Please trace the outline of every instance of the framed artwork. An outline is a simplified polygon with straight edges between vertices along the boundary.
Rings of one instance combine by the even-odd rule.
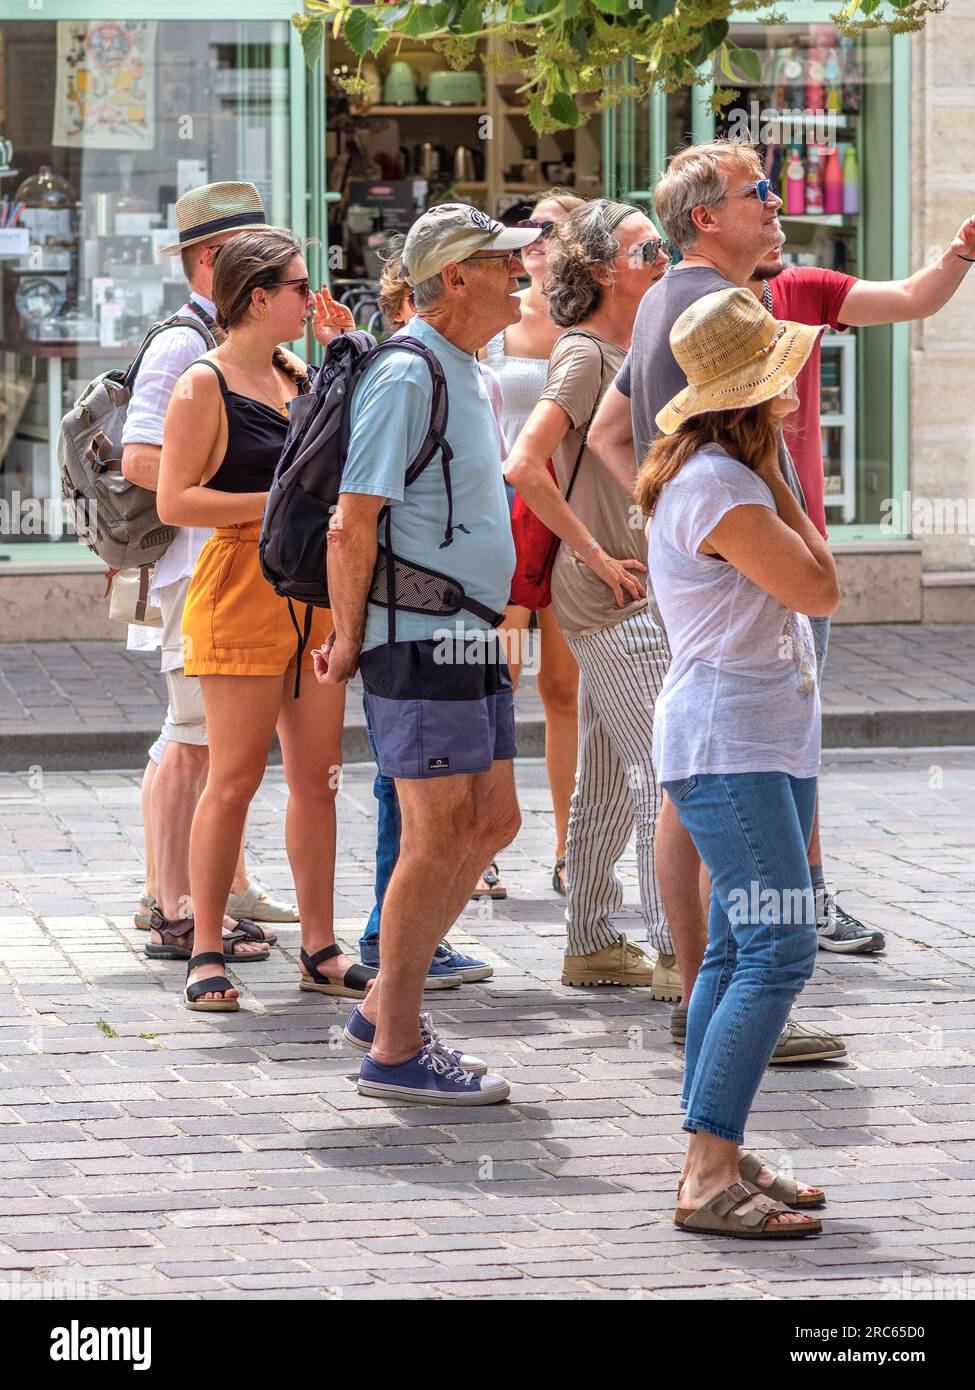
[[[155,21],[102,20],[98,21],[59,21],[57,25],[57,76],[52,144],[87,149],[148,150],[154,146],[155,92],[154,55],[157,25]]]

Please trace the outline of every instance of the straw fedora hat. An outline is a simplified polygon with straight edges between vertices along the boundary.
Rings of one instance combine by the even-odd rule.
[[[673,434],[685,420],[703,413],[755,405],[779,395],[799,374],[826,325],[809,325],[775,319],[748,289],[740,288],[711,292],[688,307],[676,320],[670,334],[670,346],[689,383],[656,416],[657,427],[665,434]]]
[[[254,184],[247,182],[219,182],[200,186],[189,191],[179,198],[175,206],[179,240],[175,243],[161,248],[161,254],[177,254],[189,246],[208,240],[224,232],[264,229],[268,224],[261,194]]]

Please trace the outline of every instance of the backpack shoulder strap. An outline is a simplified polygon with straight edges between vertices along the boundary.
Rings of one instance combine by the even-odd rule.
[[[562,335],[558,341],[560,342],[571,336],[578,336],[586,338],[595,343],[599,352],[600,360],[600,389],[598,393],[590,415],[582,432],[582,438],[564,496],[565,502],[569,501],[578,473],[588,440],[588,434],[600,402],[602,395],[602,379],[605,367],[605,359],[602,349],[602,342],[597,336],[584,329],[573,329]]]
[[[168,319],[153,325],[146,334],[136,356],[125,371],[124,384],[131,392],[144,356],[151,342],[162,333],[171,328],[182,327],[192,328],[203,340],[208,349],[216,346],[216,340],[201,319],[194,314],[179,312]]]

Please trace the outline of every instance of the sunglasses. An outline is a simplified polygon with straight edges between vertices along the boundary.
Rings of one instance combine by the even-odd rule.
[[[765,178],[744,186],[740,191],[747,196],[753,192],[759,201],[763,204],[767,202],[772,186],[771,179]]]
[[[464,264],[474,261],[484,261],[504,264],[509,271],[512,263],[516,260],[520,261],[521,255],[519,251],[504,253],[477,253],[464,258]]]
[[[517,222],[515,226],[521,229],[537,229],[540,233],[538,240],[542,240],[548,237],[554,229],[557,224],[552,220],[547,220],[539,221],[531,219],[528,219]]]
[[[672,243],[665,239],[650,239],[635,248],[635,252],[646,266],[654,263],[662,250],[669,259],[673,257],[675,249]]]
[[[277,288],[287,286],[296,286],[299,294],[303,297],[307,298],[310,286],[309,282],[309,278],[306,276],[289,279],[281,280],[273,282],[268,288]]]

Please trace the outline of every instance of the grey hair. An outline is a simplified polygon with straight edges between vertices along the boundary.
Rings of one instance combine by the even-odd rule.
[[[709,143],[686,147],[674,155],[654,190],[655,207],[666,236],[682,251],[686,251],[699,236],[691,215],[695,207],[717,208],[724,202],[727,191],[727,174],[722,166],[730,157],[755,166],[755,179],[763,178],[764,173],[758,153],[750,142],[739,140],[719,140]]]
[[[432,307],[440,301],[444,293],[444,285],[441,272],[414,285],[413,290],[413,299],[416,310],[421,311]]]
[[[597,309],[605,289],[596,274],[599,268],[610,264],[621,251],[621,243],[610,227],[609,214],[620,205],[606,199],[595,199],[574,210],[555,227],[555,238],[548,253],[548,272],[543,286],[552,320],[561,327],[573,326],[590,316]],[[631,210],[636,213],[641,210],[635,207]]]

